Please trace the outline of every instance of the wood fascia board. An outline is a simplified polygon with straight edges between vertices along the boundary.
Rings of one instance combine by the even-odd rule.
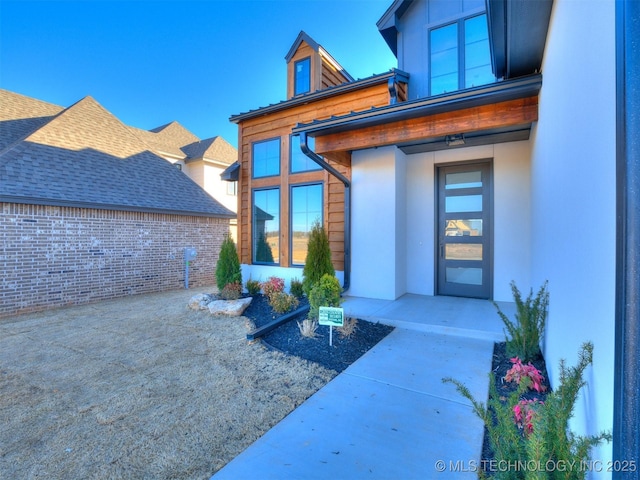
[[[386,123],[324,135],[315,136],[315,151],[319,154],[326,154],[330,152],[342,152],[387,145],[391,145],[408,142],[413,142],[444,135],[479,131],[528,124],[538,120],[538,96],[506,101],[497,103],[430,115],[422,117]]]

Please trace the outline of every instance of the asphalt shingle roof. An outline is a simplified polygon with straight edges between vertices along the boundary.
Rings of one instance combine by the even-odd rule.
[[[149,145],[92,98],[86,97],[67,109],[59,109],[57,115],[43,115],[56,110],[41,106],[43,110],[30,116],[18,113],[17,118],[3,120],[0,126],[0,138],[16,138],[19,129],[24,135],[0,152],[0,201],[22,202],[33,204],[64,205],[121,210],[146,211],[231,218],[236,215],[216,201],[187,176],[150,149]],[[0,101],[12,97],[10,93],[0,90]],[[27,111],[34,100],[24,97]],[[30,133],[26,134],[25,117],[29,122]]]

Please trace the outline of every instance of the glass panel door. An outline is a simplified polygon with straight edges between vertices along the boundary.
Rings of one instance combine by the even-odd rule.
[[[492,244],[491,240],[492,202],[491,162],[469,164],[439,167],[437,176],[438,184],[438,230],[437,293],[443,295],[487,298],[491,298],[492,274]]]

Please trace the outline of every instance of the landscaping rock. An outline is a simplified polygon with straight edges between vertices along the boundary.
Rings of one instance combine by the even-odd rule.
[[[188,304],[188,308],[195,310],[204,310],[208,309],[208,305],[215,299],[211,295],[203,293],[195,295],[191,298]]]
[[[211,314],[215,315],[230,316],[241,316],[253,299],[250,297],[234,300],[217,300],[208,304],[208,308]]]

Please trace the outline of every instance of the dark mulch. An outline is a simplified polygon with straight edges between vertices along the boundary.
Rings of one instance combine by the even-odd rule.
[[[494,343],[494,348],[492,360],[492,373],[494,376],[498,394],[502,398],[506,399],[509,395],[517,390],[518,386],[515,382],[505,382],[503,379],[507,372],[513,365],[506,350],[506,342]],[[544,392],[540,393],[530,389],[519,397],[528,400],[535,399],[544,401],[550,389],[545,360],[540,353],[531,363],[541,372],[544,377],[543,385],[548,389]],[[489,443],[488,431],[485,427],[482,455],[482,460],[493,460],[494,454]],[[483,462],[482,465],[488,464],[488,462]],[[491,475],[491,472],[484,472]]]
[[[334,327],[333,331],[332,346],[329,345],[329,327],[320,325],[316,331],[317,336],[313,338],[302,337],[296,322],[304,320],[305,314],[293,319],[261,338],[264,343],[268,346],[288,354],[297,356],[319,364],[340,373],[390,333],[394,327],[362,320],[358,320],[356,329],[350,338],[343,338]],[[279,317],[272,309],[264,295],[256,295],[243,315],[253,321],[256,327],[260,327]],[[308,305],[306,298],[302,298],[300,306]]]

